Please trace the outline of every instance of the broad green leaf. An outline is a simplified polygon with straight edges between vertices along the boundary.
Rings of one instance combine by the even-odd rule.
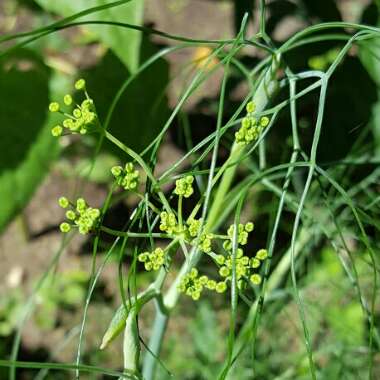
[[[159,132],[164,124],[168,115],[168,107],[166,93],[166,88],[169,76],[168,71],[168,65],[164,59],[160,59],[136,76],[120,99],[114,111],[109,128],[110,132],[129,147],[139,152],[147,146]],[[114,96],[122,85],[130,76],[129,72],[118,58],[109,50],[96,67],[82,72],[81,76],[85,78],[90,96],[94,99],[100,120],[104,122]],[[154,53],[153,47],[145,38],[142,44],[141,56],[144,61]],[[125,153],[112,144],[105,141],[103,146],[110,152],[125,158]]]
[[[85,26],[93,33],[106,45],[112,49],[119,58],[126,66],[130,72],[136,71],[139,63],[139,52],[141,40],[141,33],[137,31],[116,26],[110,25],[91,25],[93,26]],[[142,22],[143,16],[144,0],[130,0],[132,1],[114,8],[107,9],[85,17],[80,20],[93,20],[130,23],[140,25]],[[69,16],[84,10],[90,7],[101,6],[112,2],[115,0],[94,0],[90,2],[87,0],[36,0],[37,3],[45,9],[63,16]]]
[[[36,188],[48,170],[50,162],[56,157],[59,150],[57,142],[51,135],[50,131],[51,127],[56,121],[56,116],[49,115],[47,110],[49,102],[49,80],[51,76],[47,67],[32,53],[25,51],[8,57],[0,63],[0,200],[0,231],[11,218],[25,206]]]

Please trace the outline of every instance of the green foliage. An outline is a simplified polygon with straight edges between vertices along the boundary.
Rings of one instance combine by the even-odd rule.
[[[65,86],[65,82],[54,83],[54,77],[50,79],[50,72],[38,56],[27,51],[21,51],[4,59],[0,64],[0,95],[2,100],[0,106],[0,128],[1,132],[0,147],[0,198],[4,201],[0,202],[0,230],[4,228],[7,222],[26,205],[34,191],[46,174],[50,164],[57,156],[59,151],[57,142],[52,138],[49,130],[56,119],[55,115],[48,115],[47,110],[50,98],[57,95]],[[51,94],[49,89],[49,80],[53,81],[50,86],[54,90]]]
[[[45,286],[42,287],[37,295],[38,299],[38,307],[35,316],[36,323],[42,328],[47,330],[53,328],[59,319],[59,315],[60,309],[78,307],[83,303],[86,292],[86,285],[89,279],[89,275],[86,271],[80,270],[68,270],[63,272],[58,276],[51,275],[47,280]]]
[[[187,89],[169,119],[165,94],[168,80],[166,62],[147,63],[147,71],[135,71],[111,49],[103,57],[99,65],[85,71],[74,87],[90,92],[95,104],[74,110],[74,118],[81,121],[82,109],[92,113],[97,108],[99,137],[109,151],[117,153],[127,165],[106,168],[114,177],[101,211],[90,208],[81,197],[75,205],[62,197],[58,203],[68,211],[60,230],[68,233],[74,225],[79,225],[79,232],[95,234],[91,277],[86,300],[82,291],[61,283],[50,272],[35,291],[44,307],[36,314],[53,316],[39,322],[50,328],[57,322],[57,306],[85,304],[76,359],[76,370],[79,377],[86,332],[87,314],[96,284],[109,259],[118,260],[119,267],[114,276],[123,301],[106,330],[100,348],[104,349],[124,329],[124,370],[149,380],[155,379],[155,366],[170,367],[161,378],[168,378],[171,369],[180,378],[230,379],[273,378],[304,380],[371,377],[376,371],[376,352],[380,339],[377,333],[377,258],[374,247],[378,239],[378,184],[380,173],[372,162],[366,162],[366,171],[359,170],[365,159],[372,156],[374,145],[351,132],[367,124],[377,93],[373,80],[354,54],[353,44],[380,37],[380,30],[358,25],[350,25],[361,32],[349,40],[347,24],[335,23],[305,27],[282,45],[263,33],[248,37],[245,16],[237,37],[230,40],[202,41],[151,31],[184,44],[175,48],[215,46],[215,68],[203,66],[191,82],[183,72]],[[189,117],[183,116],[187,153],[159,176],[156,169],[160,144],[166,143],[165,135],[179,112],[185,112],[184,103],[213,73],[214,68],[223,72],[219,97],[200,107],[202,113],[218,110],[204,139],[196,143],[190,138],[195,128]],[[305,0],[297,3],[298,8],[286,2],[283,15],[298,14],[307,22],[342,19],[334,1],[313,2]],[[132,211],[117,217],[123,227],[116,230],[107,227],[110,206],[132,192],[120,192],[115,183],[133,192],[139,201]],[[144,311],[151,314],[148,304],[153,300],[157,311],[140,374],[140,336],[145,337]],[[235,104],[227,82],[241,76],[247,94]],[[229,294],[215,298],[215,310],[222,310],[218,316],[203,300],[211,295],[203,290]],[[261,50],[254,59],[242,59],[240,53],[252,45]],[[144,267],[153,281],[141,287],[137,278]],[[10,360],[0,362],[14,367],[20,341],[16,341]],[[254,213],[257,241],[250,237],[255,225],[250,221],[253,202],[260,211]],[[179,326],[167,323],[170,317],[181,318],[180,334],[171,332]],[[139,176],[134,165],[139,165],[142,183],[146,180],[145,193],[140,193]],[[64,104],[69,107],[78,100],[66,94]],[[200,301],[197,309],[180,292]],[[140,153],[164,127],[148,152]],[[96,140],[85,135],[82,140],[95,148]],[[273,14],[272,29],[284,18]],[[99,264],[99,249],[108,249],[103,261]],[[59,113],[62,105],[52,102],[50,110]],[[169,342],[163,338],[168,324],[171,328]],[[61,135],[63,127],[53,128],[53,135]],[[252,2],[243,2],[238,5],[248,10]],[[183,325],[190,326],[190,334],[183,334]],[[260,8],[260,20],[264,22],[265,8]],[[333,247],[319,255],[320,249],[328,245]],[[160,356],[160,347],[164,343],[165,356]],[[118,103],[112,100],[118,90]],[[259,30],[265,32],[265,24],[261,24]],[[13,369],[10,380],[17,378]],[[116,237],[111,246],[109,236]]]
[[[7,336],[11,334],[17,325],[17,320],[18,316],[22,309],[22,306],[24,302],[24,297],[19,289],[13,289],[8,291],[6,295],[2,295],[0,298],[0,336]]]
[[[365,336],[365,319],[360,305],[354,297],[350,289],[351,285],[344,273],[343,269],[334,251],[330,249],[324,249],[322,252],[322,262],[311,272],[308,280],[318,285],[320,294],[326,299],[320,301],[323,306],[325,322],[337,341],[347,346],[348,345],[359,347],[363,344]],[[358,267],[359,273],[364,275],[365,268],[359,257],[355,263]],[[320,320],[318,325],[324,324]],[[315,313],[316,316],[320,313]]]

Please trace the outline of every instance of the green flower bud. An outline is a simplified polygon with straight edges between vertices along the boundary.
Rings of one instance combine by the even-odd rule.
[[[215,290],[216,286],[216,281],[212,280],[208,280],[207,284],[206,282],[206,287],[211,290]]]
[[[251,101],[247,103],[246,108],[247,113],[251,113],[255,112],[256,108],[256,106],[254,102],[252,101]]]
[[[260,275],[256,274],[252,274],[254,275],[251,275],[250,280],[254,285],[258,285],[260,284],[262,280]]]
[[[76,203],[76,207],[77,211],[81,213],[85,211],[87,207],[87,205],[84,199],[82,198],[78,198]]]
[[[252,268],[256,268],[260,267],[261,263],[260,260],[256,259],[257,258],[252,258],[250,261],[250,265]]]
[[[227,287],[226,283],[224,282],[218,282],[216,285],[215,289],[217,293],[222,293],[226,291]]]
[[[63,129],[60,125],[58,125],[53,128],[52,128],[51,132],[54,137],[58,137],[62,135]]]
[[[59,198],[58,202],[60,206],[60,207],[65,208],[67,208],[69,206],[69,202],[67,198],[62,196],[62,197]]]
[[[201,294],[199,291],[196,291],[192,293],[191,296],[195,301],[199,299]]]
[[[78,90],[84,90],[86,86],[86,83],[84,79],[80,79],[76,81],[75,85],[75,89]]]
[[[199,281],[201,285],[206,285],[208,282],[208,277],[205,275],[201,276],[200,275]]]
[[[256,257],[260,260],[264,260],[268,257],[268,253],[266,249],[261,249],[256,253]]]
[[[73,116],[78,119],[82,116],[82,113],[80,109],[79,108],[75,108],[73,111]]]
[[[58,112],[60,110],[60,106],[58,102],[51,102],[49,105],[49,111],[52,112]]]
[[[270,121],[268,117],[265,116],[261,118],[260,121],[260,126],[264,128],[267,126],[268,126],[269,122]]]
[[[145,253],[140,253],[138,256],[138,261],[143,262],[147,261],[148,257],[148,252],[143,252]]]
[[[69,225],[67,222],[64,222],[60,224],[60,228],[61,232],[66,233],[68,233],[71,229],[70,223]]]
[[[224,266],[220,268],[219,273],[222,277],[226,277],[230,274],[230,270],[225,266]]]
[[[243,129],[248,129],[251,125],[251,119],[247,117],[246,117],[242,119],[242,123],[241,124]]]
[[[248,222],[247,224],[246,222],[245,229],[247,232],[252,232],[254,228],[254,224],[252,222]]]
[[[74,211],[70,210],[69,209],[66,213],[66,218],[73,221],[74,220],[76,219],[76,215]]]
[[[147,271],[151,271],[153,268],[153,264],[150,262],[146,262],[144,265],[144,266]]]
[[[225,262],[225,257],[223,255],[219,255],[215,258],[216,261],[219,265],[223,265]]]
[[[159,227],[161,231],[165,231],[169,234],[173,234],[177,232],[178,230],[176,218],[174,213],[168,213],[164,211],[160,215],[161,222]]]
[[[68,106],[70,106],[72,104],[73,100],[71,95],[69,94],[68,94],[64,96],[64,104]]]
[[[191,278],[196,278],[198,275],[198,270],[196,268],[192,268],[189,274]]]

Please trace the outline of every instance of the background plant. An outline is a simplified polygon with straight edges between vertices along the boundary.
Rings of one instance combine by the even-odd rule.
[[[21,110],[37,116],[36,129],[47,116],[44,134],[26,155],[15,154],[5,164],[18,168],[4,173],[4,225],[27,201],[45,169],[41,164],[50,161],[60,150],[50,134],[60,135],[62,131],[85,132],[80,138],[64,136],[63,157],[82,157],[78,166],[61,165],[61,170],[108,184],[104,203],[98,208],[80,201],[82,190],[78,188],[61,229],[65,232],[77,224],[83,233],[91,233],[92,261],[88,266],[88,290],[78,331],[77,352],[73,365],[18,361],[22,328],[52,273],[61,276],[58,264],[73,235],[66,237],[21,313],[11,352],[0,364],[10,368],[9,378],[16,378],[16,367],[42,368],[37,377],[49,376],[48,370],[75,370],[77,378],[85,371],[125,377],[168,378],[171,372],[179,378],[376,378],[379,370],[377,314],[378,193],[377,66],[377,26],[375,2],[361,8],[363,24],[343,22],[338,6],[332,0],[317,4],[307,0],[296,3],[284,1],[261,2],[256,14],[253,1],[235,3],[236,38],[212,40],[200,40],[164,33],[141,25],[141,2],[122,1],[104,5],[106,12],[97,7],[29,33],[3,36],[4,86],[17,100],[9,96],[3,114],[15,125],[31,121]],[[124,375],[97,367],[103,357],[91,357],[89,366],[83,366],[88,323],[87,313],[96,295],[101,275],[111,262],[116,263],[114,280],[119,290],[120,304],[103,338],[102,349],[124,329]],[[115,53],[107,52],[94,69],[70,75],[67,81],[52,71],[38,55],[38,41],[55,37],[57,31],[80,25],[93,27],[89,40],[100,37]],[[86,78],[86,96],[93,101],[95,118],[83,120],[83,108],[74,115],[81,128],[71,127],[56,113],[40,118],[48,108],[48,83],[52,88],[49,100],[55,102],[71,92],[73,78]],[[168,76],[164,58],[178,50],[208,46],[203,57],[182,70],[187,80],[175,106],[169,111],[166,95]],[[215,116],[203,134],[195,129],[197,119],[184,107],[219,70],[223,71],[218,98],[206,102],[207,110]],[[304,28],[282,41],[272,35],[283,18],[292,15],[315,25]],[[158,175],[159,153],[169,133],[184,154]],[[169,319],[196,314],[186,337],[195,344],[184,344],[184,333],[171,334]],[[39,2],[43,7],[67,16],[86,8],[79,3]],[[124,199],[136,198],[130,213],[118,216],[117,223],[110,225],[113,207]],[[13,91],[21,79],[40,90],[39,107],[23,91]],[[174,43],[156,52],[141,35],[157,35]],[[152,329],[140,326],[153,302],[157,310]],[[9,71],[9,64],[26,60],[32,63],[32,71]],[[247,25],[255,17],[260,20],[258,33],[252,33]],[[190,298],[178,304],[181,290],[199,302],[194,305]],[[120,39],[131,40],[129,55],[120,46]],[[244,83],[244,96],[236,100],[232,94]],[[225,294],[218,297],[209,296],[205,288]],[[260,267],[260,278],[249,271]],[[84,101],[75,94],[74,103]],[[33,42],[32,52],[24,48]],[[159,247],[160,239],[170,243]],[[212,280],[219,273],[223,281]],[[210,336],[202,342],[202,332]],[[139,362],[140,348],[145,356]],[[27,152],[21,143],[20,152]]]

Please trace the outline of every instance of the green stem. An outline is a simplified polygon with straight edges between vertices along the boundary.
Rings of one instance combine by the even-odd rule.
[[[102,227],[101,225],[100,230],[114,236],[122,237],[141,238],[151,238],[149,237],[156,238],[160,238],[171,239],[174,238],[170,235],[162,233],[140,233],[130,232],[128,231],[124,232],[116,230],[103,226]]]
[[[157,358],[153,354],[159,352],[168,321],[168,315],[161,312],[159,308],[157,307],[155,320],[153,326],[149,343],[150,351],[147,352],[144,358],[143,365],[143,370],[142,374],[144,379],[153,379],[157,363]]]
[[[181,194],[178,198],[178,221],[181,232],[183,228],[182,208],[182,204],[183,198]]]
[[[226,161],[216,177],[215,180],[222,174],[222,178],[217,191],[212,205],[210,209],[205,227],[206,230],[211,230],[213,227],[217,219],[225,201],[225,198],[230,188],[238,165],[230,166],[228,165],[233,162],[238,162],[240,157],[244,154],[245,146],[235,142],[232,147],[229,158]],[[262,112],[266,107],[269,101],[278,89],[278,82],[275,77],[280,64],[280,56],[273,56],[272,65],[268,69],[254,96],[253,100],[256,106],[257,113]]]

